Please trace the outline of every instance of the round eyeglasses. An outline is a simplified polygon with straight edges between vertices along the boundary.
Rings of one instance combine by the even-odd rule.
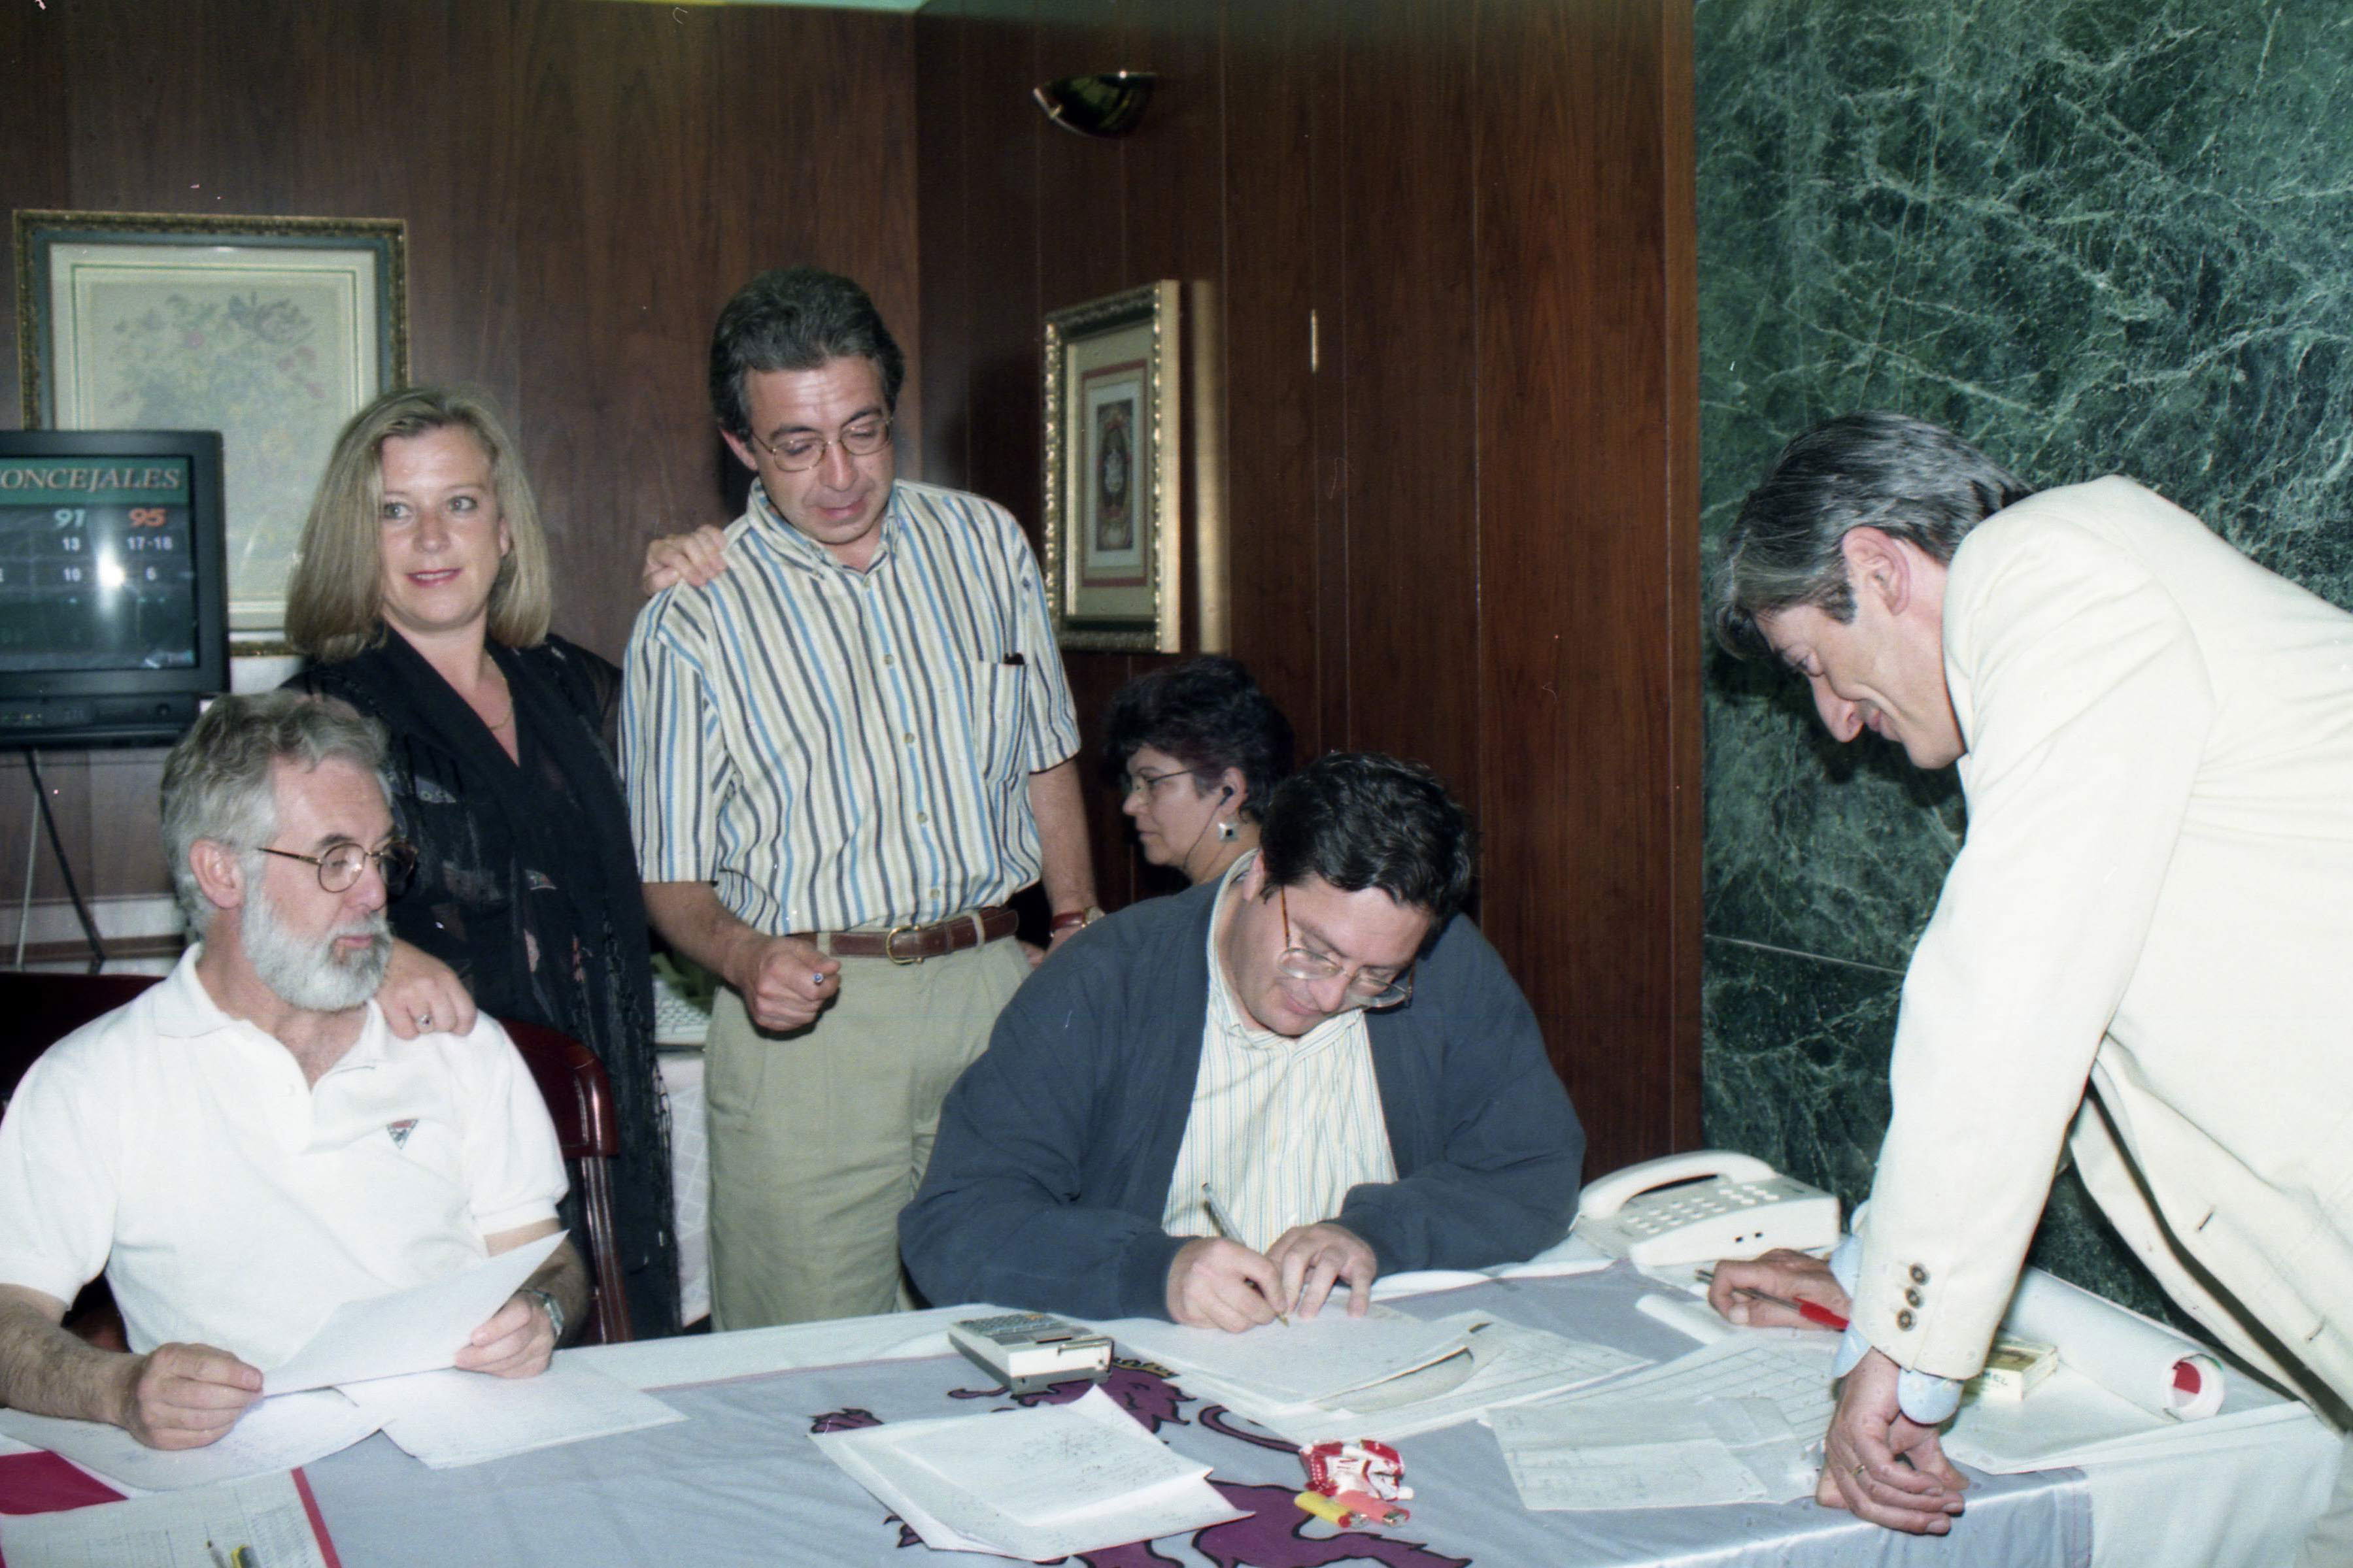
[[[354,842],[341,843],[316,856],[261,847],[259,852],[313,865],[322,889],[338,894],[353,887],[371,860],[376,864],[389,897],[396,897],[405,889],[417,864],[417,850],[408,841],[392,837],[377,849],[368,850]]]
[[[795,432],[774,443],[754,434],[747,439],[770,455],[783,472],[800,472],[821,465],[829,447],[838,444],[851,458],[871,457],[883,449],[889,442],[892,421],[888,416],[854,420],[829,439],[809,432]]]
[[[1287,912],[1287,891],[1278,889],[1286,947],[1277,959],[1277,971],[1288,978],[1307,983],[1323,983],[1345,973],[1350,976],[1343,993],[1342,1012],[1356,1008],[1380,1010],[1399,1005],[1412,994],[1413,978],[1410,964],[1392,979],[1382,980],[1357,970],[1353,972],[1328,955],[1293,944]]]

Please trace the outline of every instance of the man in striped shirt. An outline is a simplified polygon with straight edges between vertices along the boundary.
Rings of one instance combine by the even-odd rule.
[[[1372,753],[1327,755],[1278,787],[1262,825],[1261,847],[1216,883],[1126,909],[1075,942],[1000,1016],[988,1050],[948,1096],[931,1172],[900,1223],[910,1273],[934,1301],[982,1301],[1092,1319],[1148,1315],[1239,1331],[1293,1310],[1313,1317],[1342,1279],[1358,1314],[1378,1273],[1518,1261],[1561,1239],[1574,1210],[1584,1137],[1525,999],[1475,926],[1456,915],[1472,877],[1473,846],[1466,816],[1428,770]]]
[[[628,649],[624,737],[631,805],[649,915],[670,944],[725,978],[707,1044],[714,1322],[721,1330],[887,1310],[902,1300],[893,1225],[927,1161],[940,1101],[1028,971],[1005,901],[1043,877],[1058,942],[1097,912],[1075,770],[1076,727],[1032,552],[1006,510],[972,495],[896,480],[890,429],[903,360],[871,301],[849,279],[798,268],[757,277],[722,311],[712,347],[712,394],[723,438],[755,477],[745,514],[726,530],[723,573],[659,592],[642,611]]]

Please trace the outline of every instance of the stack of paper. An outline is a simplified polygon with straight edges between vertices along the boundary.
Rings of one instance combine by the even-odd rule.
[[[9,1568],[215,1568],[237,1547],[250,1548],[251,1560],[270,1568],[329,1568],[310,1510],[296,1478],[283,1473],[227,1486],[146,1497],[38,1515],[0,1518],[0,1550]]]
[[[1805,1447],[1773,1401],[1762,1398],[1710,1399],[1691,1405],[1662,1405],[1643,1402],[1591,1402],[1519,1407],[1493,1412],[1490,1419],[1524,1504],[1531,1510],[1547,1510],[1688,1507],[1746,1501],[1781,1501],[1812,1493],[1816,1471],[1805,1459]]]
[[[1071,1404],[883,1426],[811,1436],[823,1451],[937,1550],[977,1551],[1040,1563],[1244,1518],[1206,1482],[1209,1467],[1187,1461],[1155,1438],[1097,1387]]]
[[[1317,1400],[1287,1399],[1212,1374],[1187,1373],[1187,1390],[1211,1399],[1297,1444],[1372,1437],[1393,1441],[1474,1419],[1491,1409],[1545,1398],[1648,1363],[1641,1358],[1605,1345],[1570,1341],[1557,1334],[1463,1312],[1430,1323],[1463,1347],[1440,1362]],[[1244,1336],[1282,1333],[1276,1327],[1251,1331]]]
[[[394,1443],[432,1468],[456,1468],[542,1448],[683,1421],[685,1417],[670,1406],[564,1354],[533,1379],[503,1379],[466,1371],[444,1370],[358,1383],[343,1390],[351,1400],[379,1420]]]
[[[1426,1321],[1387,1307],[1374,1306],[1361,1318],[1348,1317],[1337,1297],[1318,1317],[1266,1324],[1239,1334],[1147,1319],[1116,1320],[1095,1326],[1132,1352],[1183,1371],[1205,1374],[1228,1386],[1250,1389],[1287,1403],[1321,1402],[1427,1368],[1466,1352],[1469,1343],[1462,1324],[1454,1321]]]
[[[1703,1347],[1673,1361],[1535,1405],[1496,1410],[1489,1415],[1524,1501],[1532,1510],[1638,1508],[1788,1500],[1811,1493],[1815,1473],[1806,1451],[1824,1428],[1833,1405],[1829,1369],[1836,1341],[1828,1335],[1797,1337],[1754,1331]]]

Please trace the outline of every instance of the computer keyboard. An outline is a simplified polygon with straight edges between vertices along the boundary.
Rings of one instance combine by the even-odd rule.
[[[702,1046],[706,1038],[711,1018],[710,1005],[692,1000],[666,963],[658,959],[653,965],[654,1013],[654,1034],[657,1046],[680,1047]]]

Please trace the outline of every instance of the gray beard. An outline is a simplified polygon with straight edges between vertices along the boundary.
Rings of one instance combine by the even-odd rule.
[[[381,909],[364,920],[321,939],[304,939],[285,927],[257,879],[250,896],[240,909],[240,936],[243,948],[259,980],[288,1005],[311,1012],[339,1013],[361,1006],[375,994],[385,975],[392,949],[387,920]],[[339,956],[332,945],[341,936],[364,932],[374,938],[368,948],[350,957]]]

